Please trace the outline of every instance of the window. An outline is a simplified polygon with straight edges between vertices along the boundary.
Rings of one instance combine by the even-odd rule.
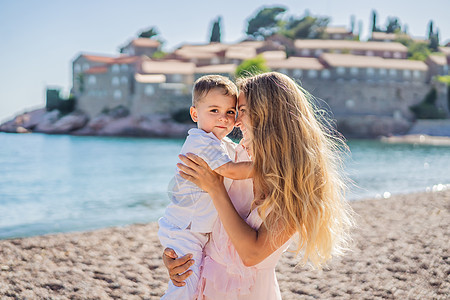
[[[293,72],[293,76],[297,78],[300,78],[302,75],[302,70],[298,69],[295,69]]]
[[[123,84],[127,84],[128,82],[128,78],[126,76],[122,76],[121,79],[121,83]]]
[[[323,79],[327,79],[330,78],[330,71],[327,69],[323,70],[322,69],[321,76]]]
[[[115,86],[119,85],[120,82],[118,76],[117,78],[116,76],[112,78],[112,85]]]
[[[180,74],[173,74],[172,78],[173,82],[181,82],[182,80],[182,75]]]
[[[382,68],[378,70],[380,71],[379,72],[380,76],[386,76],[387,72],[387,70]]]
[[[387,51],[385,51],[383,55],[385,57],[391,57],[391,52]]]
[[[81,66],[79,64],[75,64],[74,67],[74,71],[76,72],[80,72],[81,70]]]
[[[402,56],[400,52],[394,52],[393,57],[394,55],[394,58],[400,59]]]
[[[338,67],[337,66],[336,71],[338,75],[344,75],[346,71],[345,68],[346,67]]]
[[[350,74],[354,76],[358,75],[358,68],[355,67],[351,67],[350,70]]]
[[[91,85],[95,85],[96,83],[96,77],[94,75],[90,75],[88,78],[88,84]]]
[[[366,71],[367,76],[372,77],[374,74],[375,73],[374,68],[367,68]]]
[[[121,70],[120,69],[119,65],[115,64],[113,65],[112,66],[112,71],[113,73],[117,73]]]
[[[419,79],[421,76],[421,72],[417,70],[414,70],[413,73],[413,75],[415,79]]]
[[[374,56],[374,52],[369,50],[370,51],[366,51],[366,56]]]
[[[283,74],[287,75],[288,73],[287,69],[283,68],[284,69],[280,69],[279,72]]]
[[[145,95],[149,96],[154,94],[155,91],[154,86],[150,85],[146,85],[144,91]]]
[[[115,90],[113,95],[114,99],[118,100],[122,98],[122,92],[119,90]]]
[[[348,99],[350,100],[346,100],[345,105],[347,108],[352,108],[356,105],[355,104],[354,100]]]
[[[219,64],[220,63],[220,59],[217,57],[213,57],[211,60],[211,64]]]
[[[411,78],[411,71],[409,70],[403,70],[403,77],[406,78]]]
[[[310,50],[308,49],[302,49],[301,54],[303,56],[309,56],[310,54]]]
[[[124,72],[128,71],[128,65],[126,64],[122,64],[120,67],[122,72],[123,70]]]
[[[315,50],[315,55],[316,57],[320,56],[323,52],[323,50],[322,49],[319,49]]]
[[[392,78],[393,77],[397,76],[397,70],[393,69],[391,69],[389,70],[389,74]]]
[[[85,63],[84,65],[83,63],[83,71],[85,71],[89,69],[90,68],[89,64]]]
[[[317,70],[309,70],[308,73],[308,77],[311,78],[316,78],[318,74]]]

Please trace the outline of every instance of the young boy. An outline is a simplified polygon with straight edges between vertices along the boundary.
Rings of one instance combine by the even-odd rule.
[[[186,140],[181,150],[181,154],[193,153],[199,156],[216,172],[224,177],[224,185],[228,189],[231,184],[231,179],[246,179],[251,176],[252,168],[252,162],[242,162],[236,163],[227,155],[227,148],[232,147],[232,142],[226,136],[234,128],[236,113],[236,105],[238,92],[236,86],[228,78],[217,75],[210,75],[199,78],[194,84],[190,114],[193,121],[197,123],[198,128],[189,130]],[[209,195],[194,184],[182,178],[177,171],[169,186],[169,195],[171,203],[167,208],[164,216],[160,218],[158,235],[163,246],[172,248],[180,256],[191,253],[195,262],[191,269],[193,273],[186,281],[186,285],[182,287],[176,287],[169,280],[169,287],[162,299],[195,299],[202,261],[202,253],[212,227],[218,216],[217,212]]]

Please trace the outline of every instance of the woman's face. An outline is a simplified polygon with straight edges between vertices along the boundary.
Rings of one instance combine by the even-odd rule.
[[[249,116],[247,109],[247,103],[245,95],[241,92],[239,95],[238,100],[238,113],[235,125],[237,127],[239,127],[242,132],[244,139],[250,140],[251,139],[252,131],[251,124]]]

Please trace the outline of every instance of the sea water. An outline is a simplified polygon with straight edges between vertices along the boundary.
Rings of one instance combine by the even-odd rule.
[[[183,143],[182,139],[149,139],[106,137],[82,137],[63,135],[25,134],[12,134],[0,133],[0,239],[60,232],[88,230],[105,227],[156,221],[163,213],[168,202],[167,185],[174,174],[177,157]],[[349,199],[356,200],[367,198],[388,197],[392,194],[415,192],[444,186],[450,183],[450,147],[386,144],[376,141],[353,140],[348,142],[350,153],[345,155],[345,172],[351,180]]]

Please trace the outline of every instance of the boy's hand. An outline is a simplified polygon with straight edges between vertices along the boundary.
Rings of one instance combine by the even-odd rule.
[[[192,254],[187,254],[180,258],[178,256],[173,249],[169,248],[165,248],[163,254],[163,262],[168,271],[170,279],[174,285],[180,287],[185,285],[185,280],[192,274],[192,270],[188,270],[190,266],[194,265],[194,260],[192,260]]]

